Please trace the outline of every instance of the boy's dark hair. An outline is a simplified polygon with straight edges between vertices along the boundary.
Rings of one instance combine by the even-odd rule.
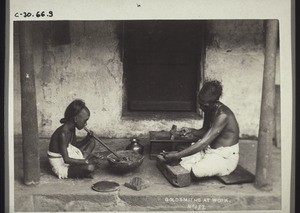
[[[200,91],[198,97],[200,97],[200,94],[202,98],[208,102],[214,102],[218,100],[222,96],[223,88],[221,82],[217,80],[208,80],[210,81],[205,81],[203,86]]]
[[[89,109],[86,106],[84,101],[79,99],[75,99],[77,100],[72,101],[67,107],[64,114],[64,119],[63,117],[60,121],[60,123],[65,123],[70,119],[74,117],[83,109],[85,109],[90,113]]]

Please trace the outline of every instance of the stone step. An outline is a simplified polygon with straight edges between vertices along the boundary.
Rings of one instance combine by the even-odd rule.
[[[23,201],[16,204],[18,211],[31,211],[46,212],[79,211],[159,211],[189,211],[196,210],[201,211],[205,210],[209,211],[258,210],[277,210],[281,209],[281,200],[280,196],[237,196],[218,196],[217,193],[209,195],[202,195],[192,196],[188,194],[179,196],[175,194],[169,195],[123,195],[116,192],[114,193],[100,193],[91,195],[77,194],[63,194],[41,195],[25,196],[21,200],[18,194],[17,196],[19,201]]]

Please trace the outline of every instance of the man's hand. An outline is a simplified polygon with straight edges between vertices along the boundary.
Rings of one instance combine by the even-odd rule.
[[[183,127],[179,130],[179,134],[183,136],[187,136],[185,135],[192,133],[192,128],[184,127]]]
[[[191,129],[191,135],[195,137],[198,137],[199,134],[199,130],[193,129]]]
[[[179,130],[179,135],[183,137],[192,138],[197,137],[198,132],[199,131],[193,128],[190,128],[184,127]]]
[[[176,165],[180,162],[180,158],[177,152],[173,153],[175,152],[162,152],[164,153],[159,153],[162,155],[166,162],[167,163],[171,165]]]

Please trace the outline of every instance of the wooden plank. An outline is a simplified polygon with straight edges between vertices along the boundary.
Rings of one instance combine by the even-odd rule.
[[[199,138],[193,137],[185,137],[177,135],[175,135],[175,137],[172,141],[171,136],[171,132],[169,131],[150,131],[149,133],[150,137],[150,141],[157,142],[165,142],[175,143],[173,142],[180,143],[187,143],[196,142],[200,139]]]
[[[165,140],[169,141],[171,139],[171,135],[170,131],[151,131],[149,132],[150,138],[150,140],[153,140],[151,141],[156,140],[154,141],[161,140]]]
[[[217,178],[223,182],[223,183],[228,184],[234,184],[249,183],[254,181],[255,177],[254,175],[242,167],[243,166],[238,165],[236,169],[230,174],[225,176],[218,176]]]
[[[165,161],[161,155],[158,155],[157,158],[157,167],[171,184],[178,187],[185,187],[190,185],[191,183],[191,176],[189,171],[185,169],[180,165],[171,166],[165,163]]]

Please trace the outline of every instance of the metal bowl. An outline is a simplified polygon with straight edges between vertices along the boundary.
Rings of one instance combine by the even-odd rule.
[[[123,173],[130,172],[136,169],[142,164],[144,157],[144,156],[134,151],[130,150],[120,150],[122,151],[117,151],[116,154],[122,159],[120,160],[113,154],[112,153],[107,156],[107,159],[112,170],[116,171],[114,172]]]

